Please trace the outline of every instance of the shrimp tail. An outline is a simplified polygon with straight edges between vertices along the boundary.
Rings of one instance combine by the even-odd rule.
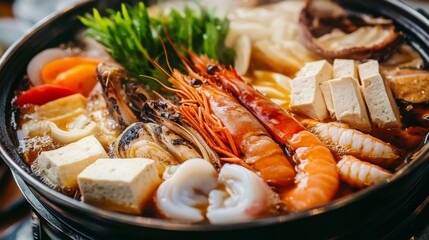
[[[290,146],[295,152],[295,159],[297,162],[297,170],[296,183],[294,187],[281,191],[281,198],[288,211],[299,211],[319,206],[327,203],[334,198],[336,192],[339,186],[339,177],[337,171],[336,163],[333,156],[328,148],[313,134],[303,130],[302,132],[295,134],[290,141]]]

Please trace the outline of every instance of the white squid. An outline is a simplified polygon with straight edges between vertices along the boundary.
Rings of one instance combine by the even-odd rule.
[[[203,206],[208,204],[208,195],[217,185],[217,175],[213,166],[206,160],[197,158],[186,161],[176,168],[174,172],[166,171],[166,175],[171,174],[166,181],[161,184],[156,193],[156,205],[163,215],[168,218],[188,222],[199,222],[205,219]]]
[[[218,180],[220,184],[224,185],[224,188],[219,188],[223,190],[214,190],[210,192],[209,199],[209,205],[207,213],[207,217],[211,223],[218,224],[222,224],[247,221],[264,215],[273,210],[274,204],[275,194],[263,180],[253,172],[239,165],[229,164],[225,164],[220,171]]]
[[[222,224],[247,221],[275,211],[274,205],[279,198],[259,176],[251,171],[239,165],[229,164],[225,164],[222,168],[218,177],[212,165],[204,159],[191,159],[178,166],[174,166],[164,172],[164,176],[167,180],[161,184],[156,193],[156,204],[161,213],[167,218],[177,220],[188,222],[200,222],[207,218],[211,223],[218,224]]]

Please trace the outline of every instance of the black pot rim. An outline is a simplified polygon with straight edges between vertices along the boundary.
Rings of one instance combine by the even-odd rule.
[[[129,225],[168,230],[181,231],[216,231],[251,228],[294,221],[333,211],[347,205],[358,202],[367,196],[383,189],[388,185],[394,184],[405,179],[419,169],[428,169],[429,162],[425,160],[429,158],[429,144],[425,144],[422,148],[416,155],[412,163],[408,164],[394,174],[390,180],[352,194],[332,201],[325,205],[299,212],[257,219],[250,222],[220,225],[208,224],[193,224],[174,222],[167,220],[138,216],[133,216],[105,210],[86,204],[62,194],[50,188],[22,169],[8,152],[4,146],[0,143],[0,155],[14,172],[24,180],[28,184],[52,201],[80,212],[88,214],[95,214],[100,218],[107,220]],[[28,38],[33,35],[40,29],[45,27],[62,15],[74,9],[96,2],[95,0],[81,2],[47,17],[40,22],[17,41],[9,48],[0,60],[0,70],[2,70],[6,62],[11,60],[16,50],[25,43]],[[393,0],[387,0],[386,2],[394,6],[414,15],[418,18],[421,23],[429,26],[429,19],[425,18],[422,14],[409,6],[399,1]]]

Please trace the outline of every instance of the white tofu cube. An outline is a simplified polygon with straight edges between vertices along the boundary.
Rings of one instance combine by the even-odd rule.
[[[77,176],[88,166],[100,158],[107,158],[108,156],[103,147],[93,135],[83,138],[78,141],[51,151],[45,151],[40,154],[37,160],[37,167],[43,176],[44,175],[55,186],[77,189]]]
[[[333,70],[332,66],[328,61],[324,60],[320,60],[318,61],[310,62],[305,64],[303,68],[298,72],[297,77],[297,78],[315,76],[317,80],[317,81],[321,82],[326,81],[332,79],[333,74]]]
[[[294,79],[291,83],[292,88],[291,97],[291,101],[290,108],[294,111],[305,115],[310,117],[314,119],[323,120],[327,118],[328,114],[324,99],[321,91],[319,85],[314,76],[310,77],[306,77]]]
[[[362,79],[366,79],[371,77],[380,75],[379,66],[378,61],[374,60],[370,60],[370,61],[358,65],[359,77]]]
[[[133,214],[141,214],[145,204],[152,197],[154,192],[161,181],[154,161],[149,159],[139,158],[133,158],[131,159],[100,159],[85,169],[78,177],[79,187],[83,197],[83,201],[89,204],[97,206],[109,210]]]
[[[341,78],[335,79],[328,82],[332,96],[333,103],[337,119],[342,122],[346,123],[354,127],[365,131],[369,131],[371,129],[371,125],[358,81],[352,77],[343,77]]]
[[[343,77],[352,77],[358,80],[357,68],[355,63],[354,60],[350,59],[335,59],[333,65],[333,69],[334,73],[333,74],[335,79]]]
[[[378,127],[383,128],[398,128],[402,127],[400,114],[389,85],[382,77],[379,71],[379,66],[377,61],[370,61],[358,66],[363,89],[363,93],[372,122]]]
[[[291,83],[291,109],[295,111],[306,115],[314,119],[323,120],[328,117],[328,113],[320,86],[320,84],[332,78],[332,66],[325,60],[307,63],[300,71],[297,77]]]
[[[319,84],[325,102],[327,110],[328,110],[329,114],[334,121],[336,118],[336,116],[333,101],[331,91],[329,84],[330,81],[326,81]]]

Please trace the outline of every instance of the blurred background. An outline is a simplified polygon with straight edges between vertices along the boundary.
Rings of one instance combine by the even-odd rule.
[[[4,53],[9,46],[27,31],[36,23],[41,20],[52,12],[59,11],[81,0],[0,0],[0,56]],[[16,186],[12,176],[8,168],[0,158],[0,239],[33,239],[32,230],[32,221],[30,209],[25,200]],[[429,14],[429,0],[404,0],[407,4],[425,11]],[[419,239],[429,239],[429,236],[419,236]]]
[[[18,38],[36,23],[51,13],[62,9],[80,0],[0,0],[0,55]]]
[[[72,4],[82,0],[0,0],[0,55],[18,38],[36,23],[51,13],[63,9]],[[429,14],[429,0],[402,0],[415,8],[420,8],[426,10]]]

